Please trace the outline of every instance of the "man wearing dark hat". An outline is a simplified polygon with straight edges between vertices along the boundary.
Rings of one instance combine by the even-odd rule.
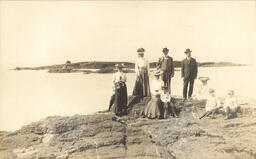
[[[164,56],[160,58],[159,59],[158,64],[158,68],[162,73],[162,79],[164,83],[164,86],[168,87],[168,92],[171,93],[171,79],[174,75],[174,69],[173,58],[169,56],[168,55],[169,49],[167,48],[163,48],[162,53],[163,51]]]
[[[197,63],[195,59],[191,57],[191,52],[193,51],[189,49],[185,49],[187,50],[183,53],[185,53],[187,57],[182,61],[182,65],[181,74],[184,82],[183,89],[183,96],[184,100],[186,100],[188,94],[188,98],[191,98],[193,91],[194,79],[198,77],[197,76],[198,68]],[[187,94],[188,83],[189,85],[189,90]]]

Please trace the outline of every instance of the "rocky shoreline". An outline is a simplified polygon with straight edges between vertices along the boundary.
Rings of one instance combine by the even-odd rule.
[[[51,116],[25,126],[18,130],[13,132],[0,132],[0,159],[7,159],[87,159],[102,158],[106,159],[121,158],[139,158],[153,159],[157,158],[184,159],[206,159],[204,158],[217,159],[221,158],[230,159],[241,158],[245,159],[256,158],[256,128],[255,103],[249,103],[241,109],[244,110],[239,114],[238,118],[226,120],[220,115],[215,119],[206,118],[202,120],[197,119],[204,111],[205,101],[199,101],[195,100],[188,102],[184,102],[179,98],[174,98],[174,105],[180,109],[180,117],[157,120],[152,120],[139,117],[140,112],[145,106],[149,99],[146,99],[140,103],[136,104],[129,108],[128,116],[121,117],[117,117],[112,113],[106,111],[98,112],[92,115],[56,116]]]

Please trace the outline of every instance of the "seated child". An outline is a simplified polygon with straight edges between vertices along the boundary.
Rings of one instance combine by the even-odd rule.
[[[209,88],[209,94],[207,98],[206,107],[205,106],[206,111],[210,111],[219,107],[220,107],[220,102],[218,98],[217,98],[215,94],[215,90],[211,88]]]
[[[163,86],[163,91],[161,93],[161,97],[160,97],[163,104],[163,117],[165,120],[168,116],[168,109],[169,107],[171,111],[170,112],[173,117],[177,117],[176,111],[175,108],[171,102],[171,95],[169,93],[168,88],[167,86]]]
[[[215,90],[211,88],[209,88],[209,94],[207,98],[206,107],[205,105],[206,113],[202,115],[199,119],[201,119],[206,116],[213,115],[213,116],[215,115],[218,108],[220,108],[220,103],[219,99],[215,96]]]
[[[223,110],[226,116],[226,119],[231,119],[229,118],[236,117],[237,115],[238,110],[239,112],[239,106],[238,108],[237,100],[234,96],[234,91],[232,90],[228,90],[227,97],[225,99]]]

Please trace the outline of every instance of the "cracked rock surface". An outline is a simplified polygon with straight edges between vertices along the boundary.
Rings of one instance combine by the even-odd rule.
[[[140,158],[152,159],[159,158],[168,159],[204,159],[208,158],[213,159],[217,159],[221,158],[230,159],[240,158],[247,159],[252,159],[256,158],[256,118],[253,114],[253,104],[249,105],[236,119],[224,120],[220,114],[214,119],[206,118],[199,121],[198,116],[202,114],[204,110],[205,101],[199,101],[183,102],[181,99],[177,98],[173,101],[180,111],[180,118],[175,118],[169,117],[168,119],[154,120],[139,117],[140,112],[142,111],[149,100],[145,99],[140,103],[133,105],[129,110],[128,116],[118,117],[111,113],[107,112],[96,113],[92,115],[54,116],[48,117],[23,127],[19,130],[12,132],[0,132],[0,159],[95,159],[133,158],[142,159]]]

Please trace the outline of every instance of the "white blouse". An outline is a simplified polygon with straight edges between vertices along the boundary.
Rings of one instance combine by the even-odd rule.
[[[120,82],[126,82],[127,79],[125,74],[122,72],[116,72],[115,74],[114,72],[113,79],[113,84]]]
[[[137,59],[135,63],[135,70],[136,74],[139,74],[139,68],[146,68],[148,72],[149,68],[149,63],[148,62],[145,58],[141,58],[141,57]]]
[[[119,82],[126,82],[126,75],[122,72],[117,72],[113,74],[113,82],[112,89],[114,93],[115,91],[115,84]]]
[[[219,107],[220,106],[220,102],[218,98],[214,96],[209,95],[207,99],[206,105],[205,109],[206,107],[206,111],[210,111],[211,110]]]
[[[171,98],[171,95],[168,93],[163,93],[162,91],[161,96],[161,101],[165,103],[168,102],[170,102]]]
[[[231,108],[236,108],[238,106],[237,101],[238,100],[234,97],[227,97],[225,100],[224,104],[224,108],[230,107]]]
[[[207,99],[208,95],[209,95],[208,90],[209,92],[209,88],[208,85],[205,85],[201,84],[199,85],[197,91],[198,89],[196,96],[196,98],[200,100],[203,99]]]

